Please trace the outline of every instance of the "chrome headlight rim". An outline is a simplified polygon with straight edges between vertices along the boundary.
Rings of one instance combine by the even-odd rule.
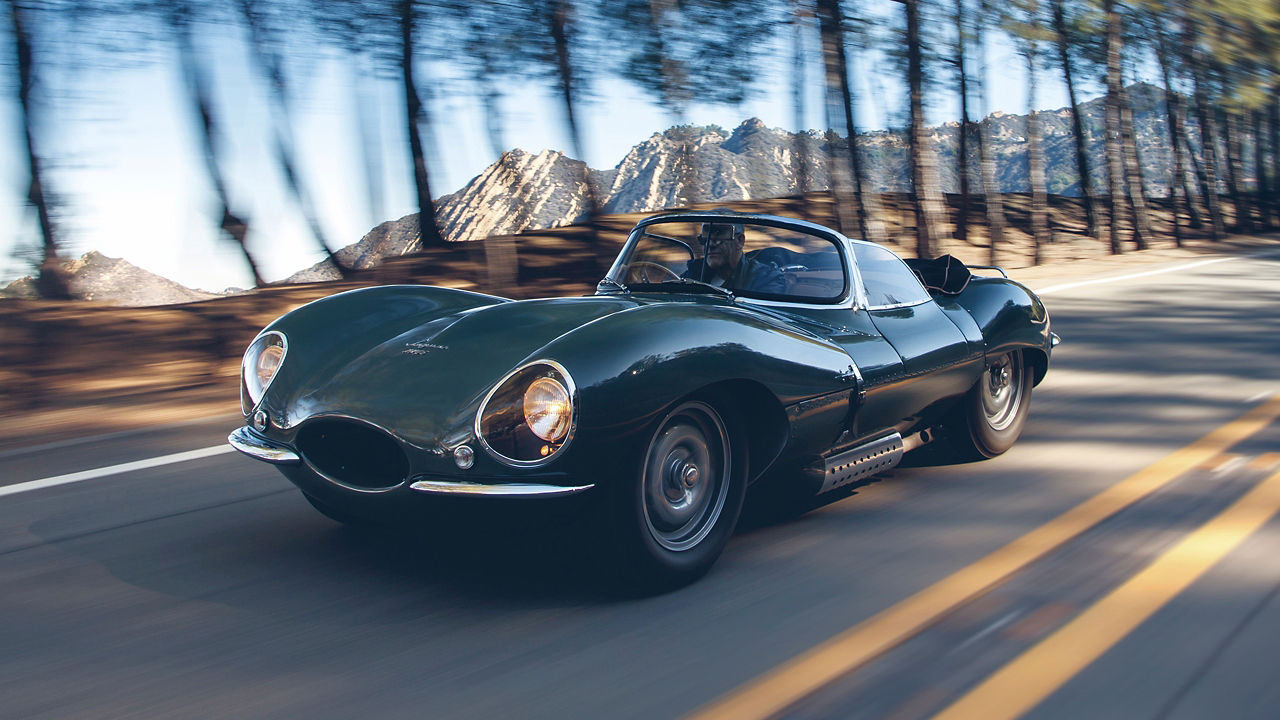
[[[241,378],[242,412],[247,417],[257,410],[275,379],[279,376],[280,370],[287,359],[289,347],[287,337],[280,331],[270,330],[259,333],[250,344],[242,357],[241,368]],[[281,349],[281,355],[275,370],[259,392],[258,397],[255,398],[249,384],[249,372],[256,372],[256,365],[267,345],[278,345]]]
[[[578,392],[572,377],[563,365],[551,359],[539,359],[522,364],[505,375],[490,388],[480,403],[473,422],[473,435],[488,455],[504,465],[517,468],[527,468],[543,466],[562,456],[571,443],[576,434],[579,413]],[[515,378],[521,374],[538,366],[548,367],[558,375],[571,403],[569,428],[563,441],[548,455],[531,460],[524,460],[508,457],[490,445],[483,432],[482,423],[491,400]],[[522,398],[532,382],[519,389]]]

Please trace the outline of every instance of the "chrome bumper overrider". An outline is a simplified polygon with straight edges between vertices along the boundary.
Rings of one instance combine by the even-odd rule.
[[[486,484],[459,481],[436,480],[421,480],[410,484],[413,490],[430,494],[451,495],[523,497],[550,497],[572,495],[591,489],[595,485],[573,486],[561,486],[544,484],[524,483]]]
[[[263,461],[275,464],[297,464],[301,462],[299,455],[287,448],[261,439],[249,431],[248,427],[240,427],[231,433],[227,439],[229,444],[235,449],[247,455]]]

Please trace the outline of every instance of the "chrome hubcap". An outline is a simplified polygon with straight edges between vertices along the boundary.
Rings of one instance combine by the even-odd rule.
[[[653,538],[665,548],[679,551],[695,546],[709,533],[719,516],[727,496],[730,473],[727,435],[723,423],[713,409],[701,402],[690,402],[679,407],[668,417],[650,445],[642,475],[642,489],[646,523]]]
[[[982,401],[985,418],[991,428],[998,431],[1008,428],[1016,418],[1024,390],[1022,386],[1023,372],[1020,353],[1013,352],[1001,356],[995,359],[983,375],[983,386]]]

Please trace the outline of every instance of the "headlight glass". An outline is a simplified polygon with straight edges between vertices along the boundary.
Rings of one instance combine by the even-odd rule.
[[[287,350],[287,343],[283,334],[272,330],[257,337],[246,352],[242,362],[242,380],[241,389],[242,411],[247,415],[257,406],[284,361]]]
[[[548,442],[561,442],[567,435],[570,427],[572,406],[567,389],[559,382],[549,377],[542,377],[535,380],[524,393],[523,408],[525,421],[535,435]]]
[[[535,362],[518,369],[502,380],[490,393],[482,404],[476,419],[476,434],[482,445],[497,459],[507,464],[519,466],[537,465],[548,461],[565,447],[572,437],[575,419],[574,386],[566,370],[555,362],[543,360]]]

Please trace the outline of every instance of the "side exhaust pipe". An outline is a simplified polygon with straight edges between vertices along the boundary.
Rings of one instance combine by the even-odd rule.
[[[892,468],[898,465],[905,453],[927,444],[933,440],[932,432],[926,429],[904,438],[896,432],[823,459],[821,465],[812,466],[808,471],[811,476],[821,473],[821,480],[817,485],[816,494],[822,494]]]

